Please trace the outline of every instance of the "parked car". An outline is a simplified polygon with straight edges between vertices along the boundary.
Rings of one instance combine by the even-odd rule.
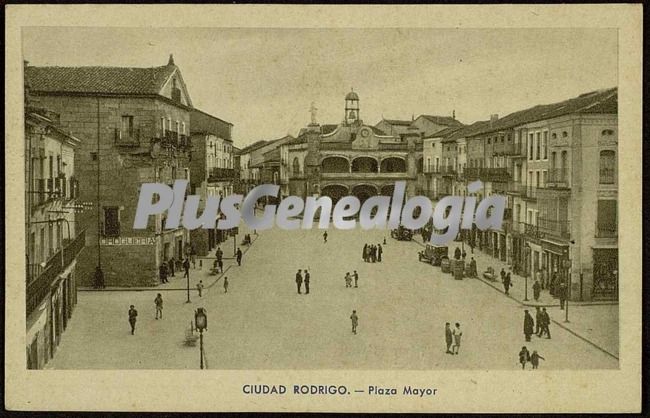
[[[413,236],[413,231],[404,227],[403,225],[399,225],[397,229],[395,229],[391,230],[391,237],[398,240],[404,241],[408,241],[412,240]]]
[[[434,266],[440,266],[443,257],[448,257],[448,246],[442,246],[432,245],[428,244],[423,251],[418,252],[418,260],[424,262],[429,263]]]

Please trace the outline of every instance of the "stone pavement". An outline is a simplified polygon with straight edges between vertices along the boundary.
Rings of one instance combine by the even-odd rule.
[[[569,322],[565,322],[566,312],[559,307],[559,299],[554,298],[547,290],[542,290],[538,301],[534,301],[532,289],[532,279],[528,279],[528,298],[526,302],[526,279],[516,274],[511,274],[512,286],[509,290],[509,294],[505,295],[504,289],[499,277],[496,281],[491,281],[483,277],[482,273],[490,266],[494,268],[496,274],[498,275],[502,268],[508,271],[508,264],[491,256],[476,248],[475,247],[473,255],[469,246],[465,244],[465,250],[467,254],[466,263],[473,257],[476,260],[479,280],[509,298],[525,306],[533,308],[532,313],[534,317],[534,306],[546,307],[553,323],[559,326],[609,355],[618,359],[619,347],[618,302],[569,302]],[[449,247],[450,257],[456,247],[462,248],[460,242],[453,242]],[[414,235],[414,242],[420,246],[424,246],[421,235]]]

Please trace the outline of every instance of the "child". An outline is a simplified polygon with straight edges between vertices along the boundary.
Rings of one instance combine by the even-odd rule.
[[[160,293],[158,293],[157,296],[154,301],[155,303],[155,319],[162,319],[163,300]]]
[[[352,282],[352,278],[349,272],[347,272],[345,277],[346,287],[347,288],[348,288],[352,287],[351,282]]]
[[[537,369],[539,364],[539,359],[546,360],[534,350],[530,358],[531,364],[532,362],[532,367],[533,369]]]
[[[197,288],[199,296],[200,297],[202,297],[202,290],[204,286],[202,282],[202,280],[201,279],[197,285]]]
[[[352,331],[356,336],[356,330],[358,323],[358,317],[355,310],[354,309],[350,318],[352,322]]]
[[[224,284],[223,282],[224,289],[224,293],[227,293],[228,291],[228,287],[229,285],[227,276],[225,277],[224,278]]]

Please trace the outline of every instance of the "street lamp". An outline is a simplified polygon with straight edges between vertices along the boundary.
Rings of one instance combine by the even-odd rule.
[[[203,350],[203,331],[206,330],[207,332],[207,316],[204,308],[198,308],[195,312],[195,326],[198,330],[200,334],[200,369],[204,369]]]
[[[190,296],[190,285],[189,272],[187,275],[187,299],[186,303],[191,303]]]

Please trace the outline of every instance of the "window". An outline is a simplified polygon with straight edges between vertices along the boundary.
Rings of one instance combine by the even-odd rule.
[[[565,131],[562,132],[562,137],[564,138],[568,137],[568,133]]]
[[[542,171],[542,187],[545,187],[547,183],[547,177],[548,173],[547,170],[543,170],[545,171]]]
[[[490,144],[491,144],[491,138],[488,138],[487,143]]]
[[[549,132],[545,131],[543,133],[543,159],[546,160],[548,159],[548,133]]]
[[[119,209],[118,207],[104,207],[104,236],[109,237],[118,237],[120,234]]]
[[[164,135],[166,131],[166,128],[165,117],[161,117],[161,129],[162,135]]]
[[[615,167],[616,161],[615,152],[611,150],[604,150],[600,152],[600,184],[611,184],[615,183]]]
[[[612,136],[614,133],[614,131],[609,129],[605,129],[607,130],[603,130],[601,134],[603,135],[601,136]]]
[[[501,136],[500,139],[501,139],[501,143],[505,142],[504,141],[504,136]]]
[[[50,223],[48,226],[48,258],[52,255],[54,254],[54,248],[55,250],[54,243],[54,236],[53,225]]]
[[[552,133],[551,137],[552,139],[556,139],[557,137],[557,133]]]
[[[49,157],[49,178],[50,178],[54,177],[53,172],[53,157],[51,154]]]
[[[293,161],[293,166],[292,170],[294,174],[299,174],[300,172],[300,166],[299,161],[297,157],[295,157]]]
[[[536,180],[535,187],[539,187],[540,185],[540,172],[538,171],[536,171]]]
[[[59,175],[62,171],[62,164],[61,155],[57,155],[57,166],[56,164],[57,170],[57,175]]]
[[[528,160],[532,160],[533,158],[534,140],[534,136],[531,132],[529,135],[529,149]]]
[[[540,134],[538,131],[536,134],[536,150],[535,159],[538,160],[540,159],[540,149],[541,145]]]
[[[178,121],[176,121],[176,132],[180,134],[180,122]]]
[[[597,236],[602,237],[613,237],[617,235],[617,200],[598,200],[597,213]]]
[[[133,136],[134,130],[134,123],[133,116],[127,115],[123,115],[121,118],[121,133],[122,137],[130,138]]]
[[[91,152],[90,155],[91,161],[97,161],[98,157],[97,152]]]
[[[181,134],[185,135],[185,122],[181,122]]]

